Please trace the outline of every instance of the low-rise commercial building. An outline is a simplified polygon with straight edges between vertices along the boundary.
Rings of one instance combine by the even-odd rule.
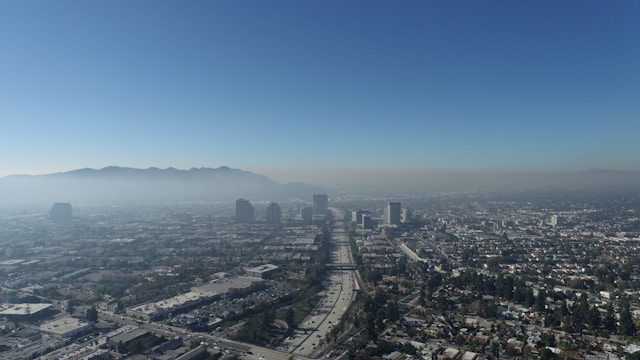
[[[254,277],[263,278],[268,278],[272,273],[278,269],[278,266],[273,264],[265,264],[253,268],[247,269],[247,275]]]
[[[68,317],[64,317],[51,321],[45,323],[40,326],[40,330],[45,333],[67,338],[73,338],[85,333],[90,330],[91,326],[88,323],[76,318]]]

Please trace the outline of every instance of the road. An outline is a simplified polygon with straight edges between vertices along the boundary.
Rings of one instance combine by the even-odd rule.
[[[411,260],[415,262],[426,262],[426,260],[420,257],[404,243],[400,243],[400,245],[398,246],[400,250],[404,252],[410,259]]]
[[[300,327],[284,345],[292,354],[312,357],[322,350],[321,342],[326,343],[327,334],[340,322],[355,297],[355,270],[330,270],[325,290],[319,294],[321,298],[313,312],[301,323]],[[337,220],[333,225],[331,242],[332,250],[332,264],[353,264],[352,256],[349,245],[348,236],[345,230],[345,226],[342,220]],[[335,219],[342,219],[342,215],[338,213],[333,215]]]

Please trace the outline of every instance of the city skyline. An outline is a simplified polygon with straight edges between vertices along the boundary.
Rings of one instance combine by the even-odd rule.
[[[195,360],[516,360],[640,360],[640,101],[640,1],[600,1],[336,1],[5,0],[0,2],[0,331],[0,360],[33,359],[95,360],[114,359]]]
[[[50,3],[37,1],[0,3],[0,68],[0,114],[4,127],[0,137],[0,152],[7,154],[0,162],[0,175],[51,172],[87,167],[119,166],[183,168],[226,165],[272,175],[287,172],[381,171],[553,171],[598,168],[640,171],[640,149],[635,137],[639,130],[637,97],[640,93],[640,49],[628,45],[637,42],[640,27],[637,23],[638,3],[624,1],[613,4],[587,1],[579,4],[551,2],[522,3],[504,2],[487,3],[397,4],[391,10],[384,3],[286,2],[275,4],[194,2],[179,5],[168,2]]]

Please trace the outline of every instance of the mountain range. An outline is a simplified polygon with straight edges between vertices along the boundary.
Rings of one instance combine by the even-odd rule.
[[[253,200],[281,200],[291,198],[310,199],[313,193],[325,191],[322,187],[301,183],[293,183],[281,184],[266,176],[239,169],[235,169],[225,166],[214,168],[203,167],[184,170],[172,168],[161,169],[153,167],[145,169],[111,166],[98,169],[87,168],[43,175],[11,175],[0,178],[0,199],[9,202],[51,202],[55,201],[78,202],[195,201],[228,201],[243,197]]]
[[[309,200],[313,193],[332,192],[322,187],[299,182],[281,184],[266,176],[224,166],[217,168],[200,167],[183,170],[172,168],[161,169],[153,167],[144,169],[110,166],[99,169],[88,168],[43,175],[11,175],[0,178],[0,205],[23,203],[35,203],[46,204],[54,202],[99,203],[180,202],[229,202],[241,197],[256,201],[267,200],[282,200],[295,198]],[[393,195],[414,193],[496,191],[505,192],[540,191],[573,191],[640,192],[640,172],[592,169],[578,172],[521,173],[466,172],[360,173],[349,181],[330,187],[341,192]]]

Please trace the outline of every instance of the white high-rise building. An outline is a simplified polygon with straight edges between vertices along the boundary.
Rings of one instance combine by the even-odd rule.
[[[408,223],[412,221],[413,219],[413,214],[410,208],[403,208],[402,211],[401,221],[404,223]]]

